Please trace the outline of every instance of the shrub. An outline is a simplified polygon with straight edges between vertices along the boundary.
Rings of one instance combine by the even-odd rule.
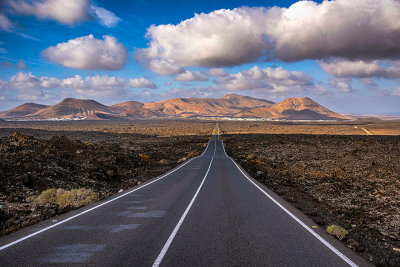
[[[336,237],[340,240],[342,240],[348,233],[348,231],[342,227],[335,225],[331,225],[327,227],[326,230],[327,233]]]
[[[150,156],[149,156],[145,154],[139,154],[140,160],[142,161],[146,161],[150,160]]]
[[[57,193],[57,189],[53,188],[51,188],[44,191],[40,194],[36,200],[36,203],[40,205],[52,204],[56,204]]]
[[[76,208],[87,205],[94,202],[98,200],[98,195],[90,189],[80,188],[82,189],[73,189],[70,191],[66,191],[63,193],[57,196],[57,204],[62,208],[64,208],[68,206]]]
[[[35,201],[37,205],[55,204],[62,208],[69,207],[78,208],[82,206],[87,205],[96,201],[100,198],[97,193],[90,189],[83,188],[70,190],[70,191],[59,188],[59,189],[52,188],[46,190],[41,193]]]

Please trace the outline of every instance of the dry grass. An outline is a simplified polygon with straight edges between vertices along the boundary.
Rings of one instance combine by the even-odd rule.
[[[348,231],[342,227],[335,225],[331,225],[326,228],[326,232],[331,235],[336,237],[340,240],[342,240],[348,233]]]
[[[83,188],[68,190],[51,188],[44,191],[34,200],[36,205],[44,206],[47,204],[55,204],[62,208],[70,207],[73,208],[78,208],[89,204],[99,200],[98,194],[90,189]]]

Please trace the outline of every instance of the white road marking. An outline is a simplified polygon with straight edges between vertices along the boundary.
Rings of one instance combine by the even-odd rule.
[[[223,149],[225,156],[232,160],[232,161],[242,174],[257,188],[272,201],[285,212],[297,222],[304,228],[321,242],[333,252],[348,264],[353,267],[358,267],[358,265],[352,261],[323,238],[314,231],[303,222],[301,220],[288,210],[270,195],[266,192],[247,176],[235,161],[230,157],[226,154],[225,149],[223,144],[222,142]]]
[[[172,232],[164,246],[155,261],[152,266],[154,267],[158,267],[161,263],[170,246],[173,241],[173,240],[180,228],[196,198],[204,183],[207,177],[211,167],[213,160],[215,156],[216,148],[216,140],[214,140],[215,142],[214,154],[211,160],[207,171],[200,185],[192,199],[183,214]]]
[[[191,159],[180,166],[176,168],[156,179],[141,186],[114,198],[98,205],[82,212],[75,215],[59,222],[42,229],[38,231],[21,238],[17,240],[7,244],[0,247],[0,251],[23,241],[39,234],[55,227],[73,219],[87,213],[107,204],[125,196],[145,187],[153,183],[162,179],[178,170],[183,167],[195,158]]]

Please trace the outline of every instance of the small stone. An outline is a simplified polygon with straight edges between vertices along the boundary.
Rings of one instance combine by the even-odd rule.
[[[355,250],[359,247],[359,243],[355,240],[350,238],[347,240],[347,246],[352,249]]]
[[[162,159],[158,162],[161,164],[168,164],[168,160],[166,159]]]
[[[121,189],[117,192],[119,193],[123,192],[123,189]]]

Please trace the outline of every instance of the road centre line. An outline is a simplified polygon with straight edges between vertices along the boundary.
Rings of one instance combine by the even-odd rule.
[[[216,141],[218,140],[214,140],[215,146],[214,150],[214,154],[211,160],[207,171],[201,183],[192,199],[181,217],[168,239],[158,256],[152,266],[154,267],[158,267],[161,263],[170,246],[174,239],[181,226],[187,215],[194,202],[206,179],[210,170],[213,160],[215,156],[216,148]]]

